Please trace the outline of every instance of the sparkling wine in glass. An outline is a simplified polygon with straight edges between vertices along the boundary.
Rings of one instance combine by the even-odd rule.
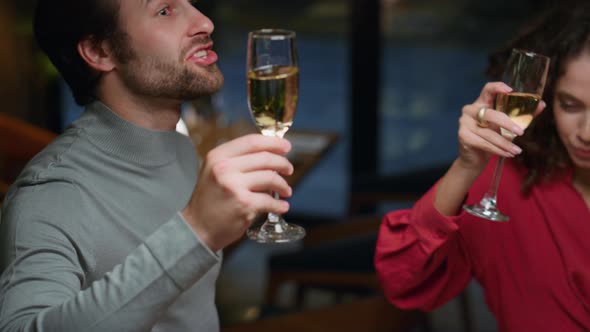
[[[499,94],[496,98],[496,110],[507,114],[513,121],[525,130],[532,120],[542,96],[547,76],[550,59],[543,55],[519,49],[513,49],[504,72],[503,81],[513,88],[513,92],[506,94]],[[499,156],[489,188],[480,202],[474,205],[463,205],[464,210],[476,216],[493,221],[508,221],[509,217],[501,212],[497,206],[497,191],[505,159]],[[501,127],[501,134],[508,139],[513,139],[516,135]]]
[[[299,85],[299,71],[295,46],[295,32],[286,30],[274,29],[263,29],[248,33],[247,60],[247,80],[248,106],[253,119],[257,127],[263,135],[270,136],[283,137],[292,125],[297,105]],[[254,227],[248,230],[247,234],[250,239],[263,243],[279,243],[299,240],[305,236],[305,229],[297,225],[287,223],[282,216],[269,212],[266,221],[259,227]],[[275,198],[279,198],[277,193],[272,193]]]

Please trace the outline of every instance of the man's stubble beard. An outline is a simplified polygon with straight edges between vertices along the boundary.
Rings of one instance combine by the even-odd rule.
[[[131,47],[128,35],[122,32],[117,32],[112,40],[114,55],[121,64],[119,71],[124,84],[137,95],[161,99],[169,99],[183,101],[194,99],[217,92],[222,86],[224,81],[223,76],[216,64],[205,67],[200,67],[200,71],[193,70],[184,62],[164,61],[156,57],[146,56],[142,57]]]
[[[210,66],[205,68],[206,75],[199,73],[186,67],[177,66],[154,59],[143,60],[134,62],[121,71],[121,75],[124,82],[130,90],[139,95],[149,97],[178,100],[182,101],[194,99],[217,92],[221,87],[223,83],[223,77],[216,64]]]

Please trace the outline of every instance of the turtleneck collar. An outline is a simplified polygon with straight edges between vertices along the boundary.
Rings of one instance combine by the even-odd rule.
[[[122,118],[111,110],[104,104],[97,101],[87,106],[85,111],[78,121],[73,124],[74,128],[83,129],[91,143],[100,149],[123,160],[150,167],[155,167],[167,164],[176,159],[176,147],[179,141],[186,138],[175,131],[159,131],[140,127]]]

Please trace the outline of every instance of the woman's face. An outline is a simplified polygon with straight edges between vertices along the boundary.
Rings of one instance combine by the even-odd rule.
[[[566,148],[576,170],[583,171],[590,171],[590,51],[584,51],[582,54],[572,59],[566,64],[565,73],[556,83],[555,97],[553,107],[558,133],[562,142]]]

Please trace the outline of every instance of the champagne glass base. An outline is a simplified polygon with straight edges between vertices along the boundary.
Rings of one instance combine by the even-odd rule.
[[[252,240],[262,243],[284,243],[297,241],[302,239],[307,234],[303,227],[293,224],[288,224],[282,218],[277,222],[271,222],[267,220],[262,226],[256,228],[252,228],[247,231],[247,236]]]
[[[489,220],[494,221],[501,222],[505,222],[509,221],[509,217],[503,214],[495,207],[488,207],[486,208],[478,204],[476,205],[464,205],[463,208],[465,211],[475,216]]]

